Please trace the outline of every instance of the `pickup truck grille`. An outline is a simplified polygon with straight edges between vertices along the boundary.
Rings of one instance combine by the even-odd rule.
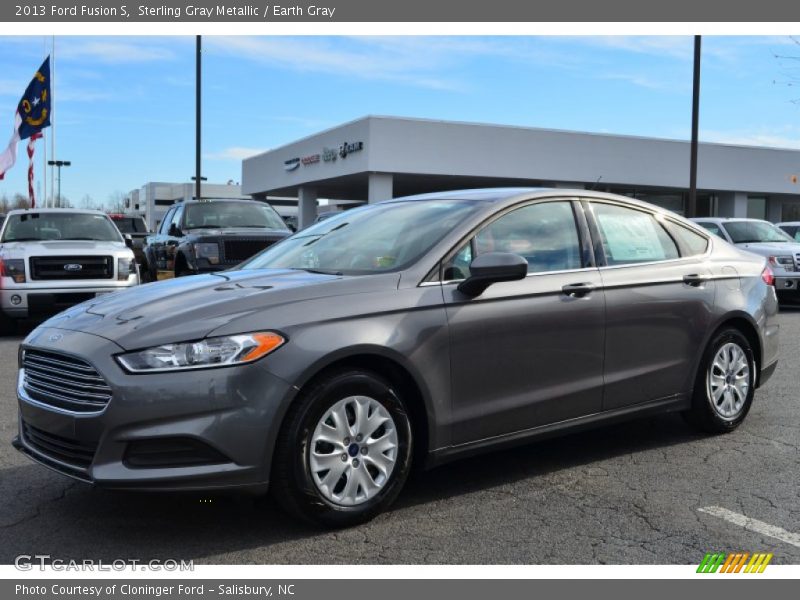
[[[83,280],[112,279],[114,275],[114,266],[113,257],[109,256],[51,256],[43,257],[30,257],[30,271],[32,280]]]
[[[223,262],[227,264],[237,264],[249,258],[260,251],[274,243],[273,241],[262,239],[246,239],[240,240],[225,240],[223,243]]]
[[[43,404],[73,412],[88,413],[102,411],[111,399],[112,391],[103,378],[89,363],[75,357],[53,352],[27,349],[23,352],[22,365],[24,372],[23,387],[31,399]]]

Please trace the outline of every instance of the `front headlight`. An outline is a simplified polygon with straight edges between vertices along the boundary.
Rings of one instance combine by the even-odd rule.
[[[191,342],[167,344],[139,351],[118,355],[117,360],[127,370],[134,373],[158,372],[230,366],[253,362],[272,352],[285,343],[285,338],[275,332],[258,332],[246,334],[217,337]]]
[[[15,283],[25,283],[26,281],[24,259],[0,259],[0,277],[5,276],[12,278]]]
[[[117,272],[118,276],[117,279],[123,281],[128,279],[130,275],[136,274],[136,263],[134,258],[118,258],[118,267]]]
[[[795,266],[793,257],[790,255],[785,255],[783,256],[770,256],[769,259],[770,264],[775,267],[781,268],[786,271],[795,271]]]
[[[219,264],[220,260],[219,245],[216,243],[193,243],[195,254],[198,258],[205,258],[211,264]]]

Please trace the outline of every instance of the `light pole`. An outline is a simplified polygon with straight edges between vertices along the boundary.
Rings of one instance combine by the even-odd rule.
[[[71,161],[53,160],[48,160],[48,165],[57,167],[58,172],[57,175],[58,182],[57,195],[54,204],[56,207],[60,207],[61,203],[61,168],[71,166]]]
[[[697,204],[698,134],[699,112],[700,88],[701,44],[701,35],[695,35],[694,41],[693,82],[692,111],[691,137],[690,152],[690,185],[687,210],[686,216],[690,218],[697,216]]]

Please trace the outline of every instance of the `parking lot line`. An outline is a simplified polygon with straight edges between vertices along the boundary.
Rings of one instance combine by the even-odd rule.
[[[699,511],[720,518],[743,528],[766,536],[771,537],[792,545],[796,547],[800,547],[800,534],[790,532],[780,527],[772,525],[762,521],[754,519],[718,506],[710,506],[697,509]]]

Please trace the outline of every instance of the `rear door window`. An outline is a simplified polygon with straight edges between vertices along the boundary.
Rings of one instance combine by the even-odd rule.
[[[639,210],[611,204],[592,203],[595,217],[600,233],[607,265],[618,265],[642,263],[675,259],[680,257],[677,245],[664,228],[651,213]]]

